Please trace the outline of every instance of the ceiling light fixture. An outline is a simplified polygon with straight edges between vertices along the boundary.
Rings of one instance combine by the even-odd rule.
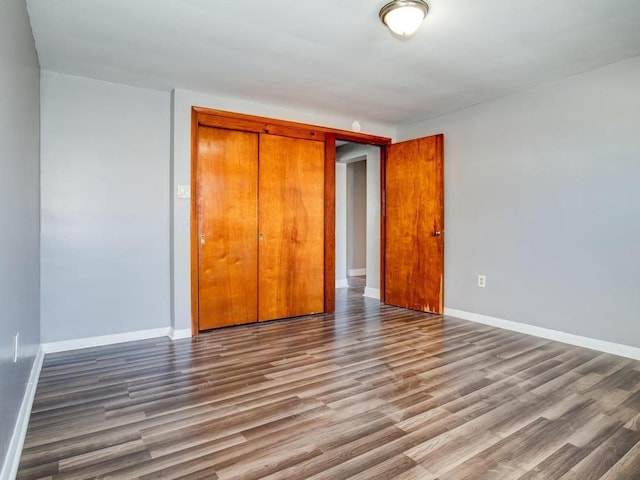
[[[413,35],[419,28],[427,14],[429,9],[428,4],[422,0],[393,0],[382,8],[379,13],[380,20],[394,33],[398,35],[407,37]]]

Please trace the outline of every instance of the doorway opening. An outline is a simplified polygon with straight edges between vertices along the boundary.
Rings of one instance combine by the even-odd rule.
[[[380,237],[381,215],[380,206],[381,202],[380,163],[381,152],[379,146],[351,142],[337,141],[336,147],[336,288],[352,288],[361,290],[365,297],[380,299],[381,271],[380,265],[381,257],[381,246]]]

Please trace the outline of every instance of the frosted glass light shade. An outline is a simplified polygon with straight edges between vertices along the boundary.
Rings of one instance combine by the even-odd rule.
[[[409,36],[414,34],[418,29],[422,23],[428,11],[428,6],[423,0],[395,0],[384,6],[380,11],[380,18],[385,25],[394,33],[401,36]]]

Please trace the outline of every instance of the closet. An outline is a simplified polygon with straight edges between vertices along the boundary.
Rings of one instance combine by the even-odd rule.
[[[392,144],[390,138],[192,106],[191,139],[191,296],[192,334],[219,327],[320,313],[332,313],[335,308],[335,158],[336,140],[381,146],[381,176],[380,289],[383,303],[442,314],[444,302],[444,229],[443,134]]]
[[[195,160],[197,237],[198,241],[197,262],[198,330],[325,312],[324,290],[325,142],[311,138],[298,138],[295,132],[269,133],[264,131],[256,132],[241,124],[238,129],[198,124]]]

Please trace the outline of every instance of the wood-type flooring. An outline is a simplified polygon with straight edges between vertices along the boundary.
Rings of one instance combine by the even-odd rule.
[[[497,479],[640,480],[640,362],[456,319],[394,308],[363,297],[361,289],[338,289],[336,313],[205,332],[193,340],[156,339],[47,355],[42,370],[18,474],[18,479],[150,478],[221,479],[396,479],[445,480]]]

